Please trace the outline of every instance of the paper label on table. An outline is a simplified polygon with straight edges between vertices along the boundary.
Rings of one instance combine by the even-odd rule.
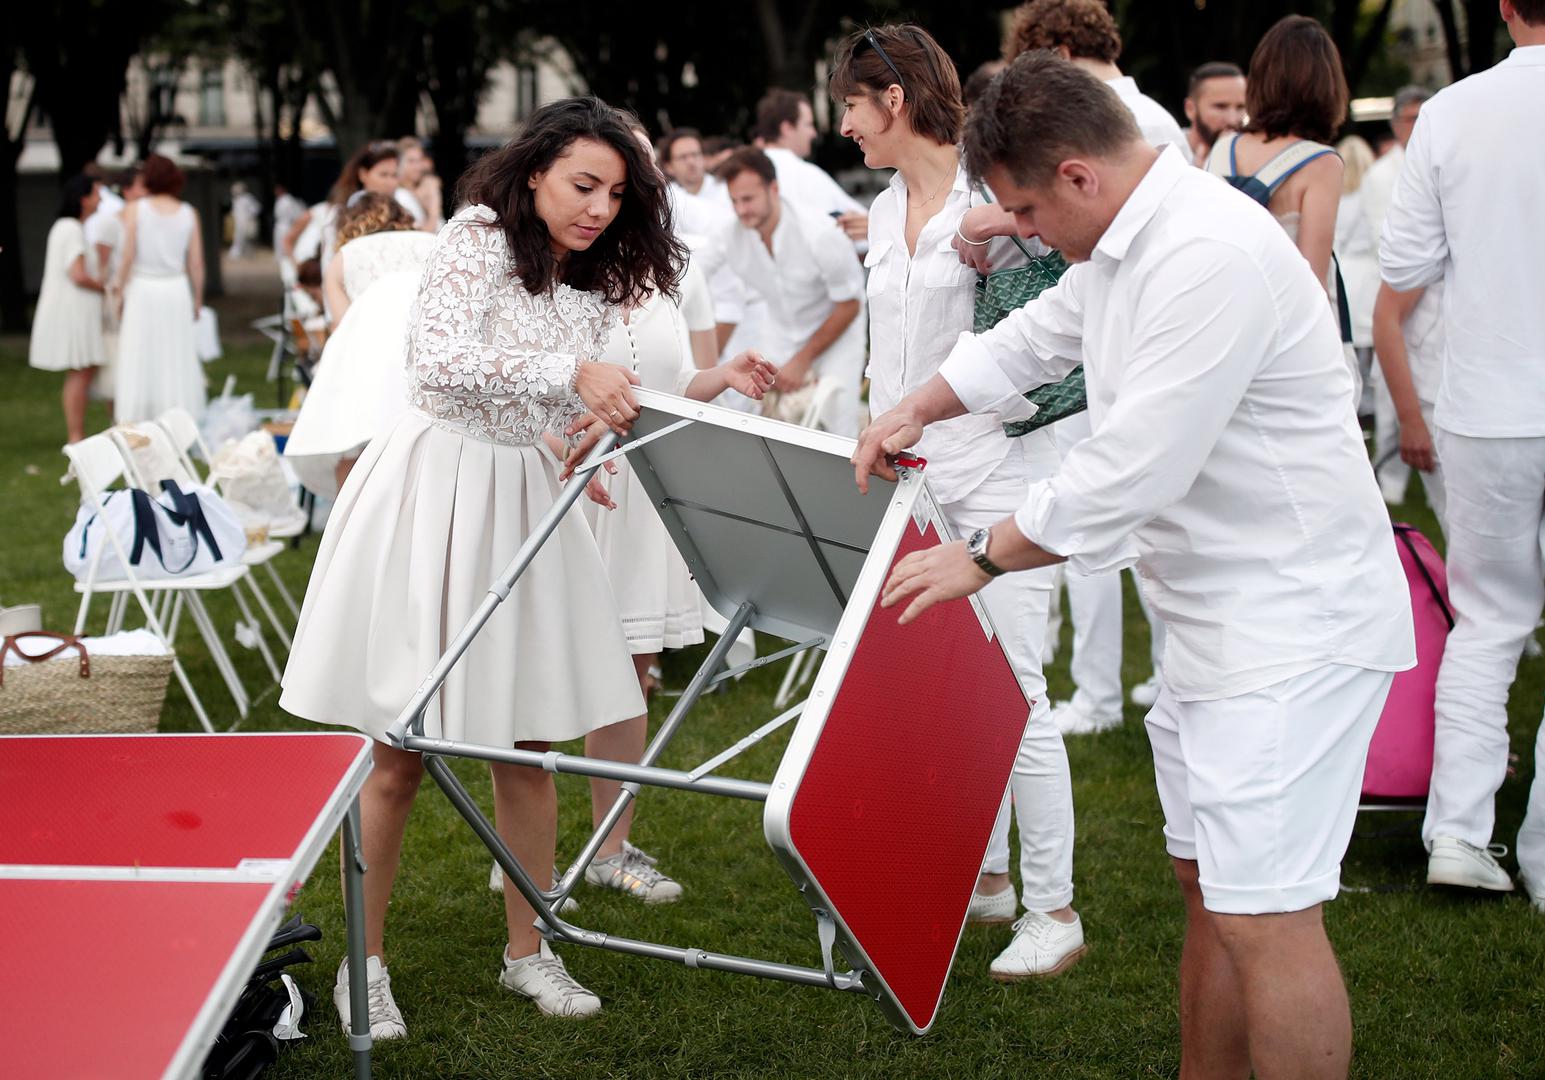
[[[264,877],[275,878],[281,877],[289,869],[291,864],[288,860],[280,859],[248,858],[241,860],[236,867],[238,871]]]

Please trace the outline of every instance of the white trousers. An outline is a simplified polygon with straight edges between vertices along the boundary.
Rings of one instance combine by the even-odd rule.
[[[1505,776],[1509,749],[1506,704],[1526,638],[1534,631],[1545,603],[1545,567],[1541,549],[1542,528],[1545,524],[1545,438],[1472,438],[1439,430],[1436,439],[1446,474],[1448,496],[1447,555],[1449,595],[1457,624],[1449,636],[1437,681],[1434,768],[1422,835],[1429,849],[1434,836],[1454,837],[1482,847],[1491,841],[1495,822],[1494,798]],[[1525,871],[1534,881],[1545,880],[1545,798],[1537,775],[1519,855]],[[1532,864],[1523,863],[1526,833]]]
[[[1386,502],[1398,503],[1404,500],[1411,469],[1399,456],[1400,428],[1393,400],[1383,380],[1382,371],[1375,363],[1373,377],[1375,401],[1375,447],[1374,458],[1378,483]],[[1432,472],[1418,472],[1428,504],[1433,510],[1445,532],[1444,517],[1446,500],[1441,461]],[[1424,422],[1437,441],[1433,402],[1420,401]]]
[[[1004,575],[990,583],[981,594],[1005,650],[1027,694],[1037,704],[1012,769],[1010,792],[1019,824],[1022,901],[1028,911],[1050,912],[1071,904],[1074,818],[1070,772],[1062,737],[1050,720],[1041,660],[1055,571],[1048,568]],[[1029,481],[1053,474],[1059,461],[1045,432],[1013,440],[1006,460],[979,486],[959,500],[940,507],[954,535],[963,539],[976,529],[996,524],[1022,506]],[[982,870],[988,873],[1009,872],[1009,798],[1005,798]]]
[[[1065,575],[1073,634],[1073,649],[1070,660],[1070,672],[1076,688],[1073,702],[1078,711],[1095,718],[1121,717],[1124,702],[1121,674],[1123,655],[1123,601],[1121,571],[1115,571],[1087,576],[1068,570]],[[1140,585],[1138,591],[1139,605],[1150,627],[1150,657],[1154,673],[1160,671],[1165,629],[1143,600]]]

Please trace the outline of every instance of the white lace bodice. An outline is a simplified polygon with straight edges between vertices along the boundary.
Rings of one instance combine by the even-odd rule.
[[[370,285],[386,274],[402,271],[420,271],[437,242],[435,236],[416,230],[396,230],[357,237],[342,247],[338,253],[343,259],[343,289],[351,301],[358,299]]]
[[[407,357],[411,406],[444,427],[491,442],[522,445],[536,442],[547,431],[562,437],[563,429],[586,410],[573,388],[578,363],[600,358],[616,314],[599,296],[556,283],[550,293],[534,297],[515,277],[504,234],[489,207],[471,206],[458,213],[440,232],[410,313]]]

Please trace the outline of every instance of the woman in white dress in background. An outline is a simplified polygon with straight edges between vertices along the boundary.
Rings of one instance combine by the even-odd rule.
[[[403,367],[409,313],[423,269],[437,238],[416,228],[407,211],[391,197],[361,191],[351,198],[338,220],[338,252],[323,275],[323,292],[335,320],[284,452],[304,486],[323,497],[334,499],[366,443],[407,409],[409,386]]]
[[[283,241],[285,255],[298,266],[312,258],[320,258],[324,273],[337,249],[338,217],[350,198],[361,190],[395,199],[398,186],[398,150],[396,142],[377,140],[363,146],[345,163],[326,200],[312,207],[295,220]]]
[[[38,369],[65,372],[61,397],[68,442],[73,444],[85,438],[84,422],[89,391],[96,368],[105,361],[102,321],[104,283],[94,253],[88,250],[83,221],[95,212],[100,198],[100,185],[90,178],[80,174],[67,181],[62,191],[59,215],[48,233],[44,271],[29,342],[29,365]]]
[[[618,306],[641,302],[651,291],[673,292],[685,253],[669,233],[666,188],[616,110],[591,97],[538,108],[514,141],[478,162],[463,183],[466,206],[440,233],[409,318],[410,408],[389,431],[371,440],[339,497],[321,543],[283,684],[280,706],[308,720],[351,725],[383,741],[384,733],[559,493],[559,462],[542,442],[591,414],[623,432],[637,415],[633,374],[599,360]],[[541,750],[646,712],[593,535],[579,514],[567,514],[449,677],[424,718],[428,735],[488,745]],[[383,960],[384,923],[407,820],[422,777],[421,757],[379,740],[361,798],[371,1035],[378,1039],[406,1036]],[[499,981],[552,1015],[587,1016],[600,1011],[600,999],[576,983],[533,926],[535,913],[516,889],[504,891],[508,940]],[[492,764],[496,826],[521,863],[534,870],[554,866],[557,793],[549,773],[514,765]],[[348,1019],[347,967],[340,969],[334,1002]]]
[[[198,214],[178,197],[184,187],[185,175],[172,161],[158,154],[147,157],[138,176],[148,195],[125,206],[122,262],[117,281],[121,306],[114,378],[115,418],[120,423],[152,420],[171,407],[182,407],[197,418],[205,406],[205,380],[195,344],[195,315],[202,305],[205,267]]]

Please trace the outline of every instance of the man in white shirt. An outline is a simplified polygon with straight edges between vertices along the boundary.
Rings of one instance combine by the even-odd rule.
[[[735,219],[723,182],[707,172],[699,132],[690,128],[677,128],[663,136],[656,145],[657,158],[662,169],[671,179],[668,190],[676,232],[701,262],[714,268],[706,275],[713,301],[718,349],[723,355],[736,326],[745,326],[754,313],[748,313],[744,287],[722,259],[714,259],[707,250]]]
[[[1495,824],[1494,797],[1506,774],[1509,748],[1506,703],[1520,655],[1545,605],[1541,544],[1545,501],[1545,209],[1540,189],[1545,159],[1545,0],[1501,0],[1501,12],[1517,47],[1500,64],[1442,90],[1421,108],[1383,231],[1380,254],[1383,280],[1401,292],[1444,281],[1445,354],[1435,411],[1436,445],[1446,484],[1449,584],[1456,625],[1447,642],[1437,682],[1435,757],[1423,837],[1430,853],[1428,883],[1510,892],[1513,882],[1488,851]],[[1536,905],[1545,908],[1545,784],[1537,772],[1517,847],[1522,875]],[[1538,742],[1535,760],[1545,763],[1545,742]]]
[[[1240,130],[1245,122],[1247,113],[1246,103],[1247,81],[1243,71],[1235,64],[1223,60],[1204,64],[1195,69],[1190,76],[1187,96],[1183,104],[1185,116],[1191,125],[1185,132],[1194,164],[1203,165],[1215,141],[1223,133]]]
[[[804,94],[777,88],[768,91],[758,103],[754,132],[762,141],[762,149],[775,168],[783,198],[793,204],[836,219],[848,236],[857,242],[867,235],[867,210],[827,173],[809,160],[817,133],[811,103]]]
[[[1398,89],[1393,99],[1390,125],[1395,144],[1368,169],[1359,188],[1360,201],[1367,232],[1378,243],[1405,157],[1405,148],[1409,142],[1422,105],[1432,96],[1432,92],[1420,86],[1410,85]],[[1396,504],[1404,501],[1410,470],[1399,455],[1400,431],[1396,407],[1387,386],[1383,366],[1375,363],[1370,373],[1375,409],[1375,458],[1381,489],[1387,502]],[[1419,324],[1436,320],[1435,313],[1441,305],[1441,285],[1436,285],[1417,302],[1422,312],[1412,312]],[[1428,388],[1429,394],[1436,394],[1434,385]]]
[[[850,437],[858,433],[859,390],[864,365],[863,274],[846,237],[821,215],[782,199],[777,175],[766,154],[752,147],[736,152],[720,169],[738,220],[719,235],[718,255],[739,277],[749,293],[767,304],[763,341],[752,343],[779,366],[778,385],[784,391],[799,387],[811,378],[834,385],[827,429]]]
[[[881,599],[909,621],[931,604],[976,592],[996,574],[1068,561],[1092,570],[1132,563],[1167,630],[1164,687],[1147,720],[1169,849],[1186,902],[1188,923],[1180,975],[1183,1075],[1345,1077],[1351,1049],[1351,1013],[1320,910],[1339,890],[1339,868],[1354,822],[1367,747],[1395,672],[1415,663],[1410,605],[1391,533],[1351,411],[1340,407],[1352,385],[1323,289],[1285,233],[1247,197],[1190,166],[1178,149],[1154,150],[1110,89],[1066,61],[1037,51],[1017,59],[970,114],[965,144],[970,173],[983,178],[1026,236],[1038,235],[1074,263],[1058,284],[983,336],[964,335],[938,375],[865,431],[854,458],[858,477],[893,474],[884,457],[916,443],[926,424],[973,411],[1025,416],[1024,390],[1059,380],[1083,361],[1094,433],[1066,455],[1056,476],[1030,484],[1022,509],[986,531],[912,555],[897,565]]]

